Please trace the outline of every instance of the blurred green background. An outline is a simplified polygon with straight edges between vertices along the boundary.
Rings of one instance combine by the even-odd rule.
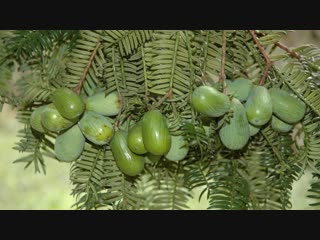
[[[13,209],[27,209],[34,210],[39,209],[48,210],[66,209],[64,210],[72,209],[71,206],[75,201],[70,195],[72,187],[69,180],[69,174],[70,164],[47,159],[46,163],[47,169],[47,175],[35,174],[33,165],[24,170],[24,164],[14,164],[11,162],[24,155],[12,149],[14,143],[18,141],[16,135],[18,130],[24,127],[16,121],[15,117],[16,111],[10,107],[5,105],[3,110],[0,114],[0,206],[0,210]],[[299,181],[294,183],[292,194],[292,209],[314,209],[309,206],[310,200],[306,198],[308,188],[312,180],[311,175],[308,171]],[[314,44],[320,46],[320,30],[315,30],[311,31],[307,30],[290,32],[282,42],[288,46],[297,46],[303,44]],[[207,205],[205,198],[199,203],[197,195],[202,191],[198,188],[195,192],[195,198],[189,201],[190,209],[206,209]]]

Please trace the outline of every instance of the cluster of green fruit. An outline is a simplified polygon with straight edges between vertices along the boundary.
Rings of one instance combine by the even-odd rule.
[[[55,90],[52,94],[52,103],[37,108],[32,114],[30,120],[30,124],[32,128],[42,133],[53,132],[59,133],[56,139],[54,148],[56,156],[59,160],[68,162],[76,160],[81,154],[84,148],[86,139],[97,145],[104,145],[109,143],[117,165],[121,171],[127,175],[132,176],[138,175],[144,168],[145,161],[156,162],[163,156],[168,160],[175,161],[179,161],[185,158],[189,149],[187,143],[182,136],[171,136],[168,127],[166,118],[157,110],[147,111],[139,122],[135,123],[128,131],[121,129],[115,132],[113,126],[114,120],[110,117],[118,115],[121,109],[120,104],[120,100],[117,92],[112,92],[106,96],[103,92],[98,93],[84,100],[73,91],[67,88],[62,88]]]
[[[41,133],[54,132],[60,133],[59,134],[56,139],[54,149],[57,158],[62,161],[72,161],[78,158],[81,154],[84,148],[85,140],[86,139],[97,145],[103,145],[109,143],[113,135],[113,119],[108,117],[118,115],[120,109],[119,98],[116,92],[113,92],[106,96],[104,93],[98,93],[84,100],[73,91],[67,88],[59,88],[52,93],[52,103],[36,108],[31,116],[30,121],[31,127]]]
[[[153,163],[157,162],[164,156],[165,159],[172,161],[179,161],[185,158],[188,153],[189,148],[183,136],[174,136],[170,134],[166,118],[161,113],[159,110],[152,110],[145,113],[141,120],[134,124],[128,131],[120,130],[116,132],[111,142],[111,149],[118,167],[124,173],[130,176],[134,176],[138,174],[143,170],[145,161]]]
[[[284,90],[276,88],[267,89],[267,87],[255,85],[248,79],[237,79],[232,81],[227,79],[226,84],[226,95],[219,91],[215,87],[209,86],[201,86],[196,88],[192,95],[192,105],[196,111],[209,117],[220,118],[218,125],[223,124],[219,131],[219,136],[224,146],[231,150],[238,150],[244,147],[247,143],[250,137],[258,133],[262,127],[270,121],[273,129],[279,132],[288,132],[292,129],[294,124],[298,123],[305,116],[306,107],[305,103],[300,100],[295,96]],[[227,121],[223,123],[223,116],[232,111],[232,116]]]

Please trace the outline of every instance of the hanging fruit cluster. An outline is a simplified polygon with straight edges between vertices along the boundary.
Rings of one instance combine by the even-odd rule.
[[[41,133],[52,132],[58,133],[54,148],[56,156],[59,160],[69,162],[77,159],[83,151],[86,139],[95,144],[102,145],[109,143],[114,133],[112,122],[114,121],[108,116],[113,116],[118,114],[120,109],[119,100],[118,96],[116,92],[111,93],[107,96],[103,93],[98,93],[84,100],[73,91],[67,88],[61,88],[56,90],[52,94],[52,103],[36,108],[30,117],[30,124],[32,128]]]
[[[248,79],[237,79],[232,81],[227,79],[226,84],[226,95],[219,91],[215,87],[209,86],[201,86],[195,89],[192,96],[192,105],[196,111],[209,117],[219,118],[219,137],[224,146],[231,150],[238,150],[243,148],[247,143],[250,137],[258,133],[262,127],[270,121],[273,129],[278,132],[288,132],[292,129],[294,124],[298,123],[304,116],[306,111],[306,105],[295,96],[282,89],[274,88],[268,89],[263,86],[255,85]],[[224,118],[227,113],[231,113],[232,116]]]

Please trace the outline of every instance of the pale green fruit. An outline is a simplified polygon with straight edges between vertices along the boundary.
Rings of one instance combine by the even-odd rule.
[[[171,136],[172,141],[171,142],[171,147],[168,153],[165,155],[166,159],[173,161],[178,161],[182,160],[187,156],[189,149],[187,141],[185,140],[183,136],[179,135],[181,136]]]
[[[272,116],[271,127],[272,125],[272,127],[275,131],[285,133],[290,131],[293,127],[293,125],[288,124],[285,122],[281,120],[275,116]]]
[[[103,116],[97,113],[89,111],[86,111],[83,116],[79,122],[79,126],[82,132],[87,139],[95,144],[100,145],[104,145],[110,142],[114,132],[113,127],[109,118]]]
[[[118,93],[116,92],[109,93],[106,97],[104,92],[100,92],[86,99],[86,110],[88,110],[93,111],[105,116],[114,116],[118,115],[121,109],[120,99]]]
[[[81,154],[84,148],[85,142],[85,138],[82,133],[78,125],[75,125],[59,135],[56,139],[54,148],[56,156],[59,160],[68,162],[76,160]]]
[[[246,101],[253,86],[253,82],[248,79],[246,79],[240,78],[242,79],[238,79],[231,81],[232,80],[228,80],[226,81],[227,85],[227,93],[232,95],[241,101]]]

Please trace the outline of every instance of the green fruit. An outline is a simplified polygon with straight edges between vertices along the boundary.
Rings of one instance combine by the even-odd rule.
[[[283,90],[275,88],[271,88],[269,92],[271,96],[273,108],[273,112],[278,118],[287,123],[292,124],[299,122],[304,116],[305,115],[306,107],[305,103],[298,99],[298,98]]]
[[[104,145],[108,143],[111,139],[113,135],[113,126],[108,118],[101,115],[97,113],[89,111],[86,111],[83,116],[79,122],[79,126],[82,132],[87,139],[95,144],[100,145]]]
[[[171,136],[172,141],[170,151],[165,155],[166,159],[173,161],[179,161],[183,159],[187,156],[189,149],[188,143],[187,142],[184,138],[184,137],[180,135],[181,136]]]
[[[232,95],[241,101],[246,101],[253,86],[253,82],[248,79],[238,79],[231,81],[232,80],[228,80],[226,81],[227,85],[227,93]]]
[[[76,94],[75,92],[70,89],[66,88],[60,88],[55,90],[52,94],[52,101],[55,106],[61,115],[65,118],[69,119],[73,119],[77,118],[83,113],[85,109],[85,105],[81,97]]]
[[[150,153],[147,153],[144,157],[146,161],[147,162],[151,163],[155,163],[159,161],[161,159],[162,155],[154,155]]]
[[[200,113],[204,114],[211,117],[218,117],[223,115],[230,110],[230,101],[228,97],[214,88],[209,86],[201,86],[197,88],[193,91],[191,102],[195,110]]]
[[[78,120],[78,119],[69,120],[61,116],[57,109],[56,108],[53,103],[46,105],[41,114],[41,122],[44,127],[50,131],[54,132],[58,132],[60,131],[68,128],[75,124]]]
[[[249,123],[249,127],[250,137],[255,135],[260,131],[260,127],[253,126],[253,125]]]
[[[155,155],[162,155],[166,154],[170,150],[171,144],[171,136],[166,122],[166,118],[162,115],[160,111],[156,110],[147,112],[143,117],[142,122],[142,134],[144,145],[147,151]]]
[[[256,126],[261,126],[265,124],[271,119],[272,113],[272,104],[271,97],[268,91],[265,87],[255,85],[252,89],[245,104],[245,107],[247,115],[248,121],[252,124]]]
[[[56,138],[55,144],[54,148],[56,156],[59,160],[69,162],[77,159],[81,154],[84,148],[85,142],[85,138],[82,133],[78,125],[74,125],[74,126],[61,134]]]
[[[86,109],[92,111],[96,112],[102,115],[109,116],[115,116],[120,113],[121,107],[120,100],[119,96],[117,92],[113,92],[109,94],[106,97],[104,92],[101,92],[87,98],[86,103]]]
[[[120,130],[116,132],[115,133],[110,145],[113,155],[117,165],[121,171],[125,174],[129,176],[135,176],[139,174],[144,168],[144,157],[142,156],[137,155],[130,150],[127,144],[127,132],[123,131],[124,130]]]
[[[143,142],[142,131],[142,122],[140,121],[137,123],[129,130],[128,135],[128,146],[132,152],[133,152],[137,154],[143,154],[147,153],[147,151],[145,147]]]
[[[41,106],[37,108],[36,108],[31,115],[30,119],[30,123],[31,127],[39,132],[44,133],[46,132],[46,130],[43,125],[41,121],[41,114],[44,109],[47,106]]]
[[[281,120],[275,116],[272,116],[271,127],[272,125],[273,130],[276,130],[274,131],[285,133],[290,131],[293,127],[293,125],[288,124],[285,122]]]
[[[247,118],[245,109],[244,107],[238,99],[234,98],[232,100],[231,107],[232,111],[233,109],[233,116],[229,119],[229,123],[226,122],[221,128],[219,132],[219,135],[223,145],[229,149],[234,150],[238,150],[244,147],[247,143],[249,139],[250,134],[249,125]]]

